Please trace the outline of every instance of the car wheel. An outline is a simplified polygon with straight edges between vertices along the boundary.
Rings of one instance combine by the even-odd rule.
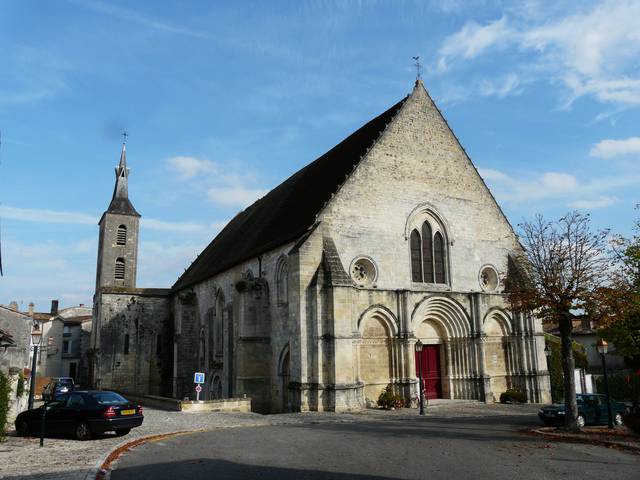
[[[621,414],[620,413],[616,413],[614,417],[614,421],[615,425],[619,425],[618,426],[623,424],[623,419]]]
[[[30,432],[29,426],[27,421],[26,420],[22,420],[17,424],[16,429],[17,435],[20,436],[24,437],[29,436]]]
[[[579,414],[576,421],[579,428],[583,428],[585,425],[585,417],[580,414]]]
[[[117,436],[123,436],[127,435],[130,431],[132,429],[128,428],[123,428],[125,429],[116,429],[115,432]]]
[[[78,440],[83,441],[91,439],[92,435],[89,425],[85,422],[80,422],[76,427],[75,431],[75,435]]]

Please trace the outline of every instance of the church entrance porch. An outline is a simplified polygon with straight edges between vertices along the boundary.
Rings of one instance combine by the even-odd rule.
[[[422,377],[423,387],[425,394],[425,398],[430,400],[442,398],[442,389],[440,359],[440,345],[425,345],[421,352],[416,352],[416,372],[422,372]]]

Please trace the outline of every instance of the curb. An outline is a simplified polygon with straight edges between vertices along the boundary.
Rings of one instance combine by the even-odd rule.
[[[613,441],[597,439],[598,438],[589,438],[574,436],[568,436],[564,434],[549,432],[538,429],[528,430],[527,433],[543,437],[548,437],[557,440],[569,443],[575,443],[595,445],[603,446],[609,448],[617,448],[636,453],[640,453],[640,446],[630,445],[625,444]]]
[[[170,437],[175,436],[206,431],[206,429],[199,429],[197,430],[189,430],[150,435],[139,437],[133,440],[125,441],[117,445],[98,459],[92,468],[85,475],[84,480],[109,480],[111,472],[110,465],[124,454],[125,452],[142,444]]]

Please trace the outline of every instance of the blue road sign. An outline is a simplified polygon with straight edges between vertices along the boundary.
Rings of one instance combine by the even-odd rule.
[[[201,372],[195,372],[194,375],[194,383],[198,384],[202,384],[205,383],[205,373]]]

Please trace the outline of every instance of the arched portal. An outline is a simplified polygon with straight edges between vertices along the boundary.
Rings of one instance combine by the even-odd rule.
[[[471,340],[471,325],[468,313],[462,305],[447,296],[434,295],[423,298],[414,309],[411,322],[414,336],[424,344],[422,355],[416,355],[416,378],[421,369],[426,394],[429,398],[475,399],[479,398],[481,389],[478,379],[476,345]]]
[[[417,328],[415,335],[423,344],[422,352],[415,352],[416,372],[418,378],[422,377],[422,381],[425,398],[430,399],[443,398],[443,378],[446,373],[446,363],[444,345],[446,335],[443,327],[437,320],[427,318]]]
[[[483,324],[483,332],[485,336],[485,356],[486,374],[490,376],[490,388],[493,395],[493,400],[498,401],[501,393],[506,391],[509,386],[509,379],[510,349],[509,336],[511,331],[509,318],[507,314],[500,310],[493,310],[486,315]]]
[[[361,336],[358,355],[358,378],[364,385],[363,395],[366,402],[377,402],[379,396],[386,386],[393,382],[394,358],[394,338],[396,334],[396,324],[390,313],[384,310],[375,308],[361,318],[359,325],[359,329]]]

